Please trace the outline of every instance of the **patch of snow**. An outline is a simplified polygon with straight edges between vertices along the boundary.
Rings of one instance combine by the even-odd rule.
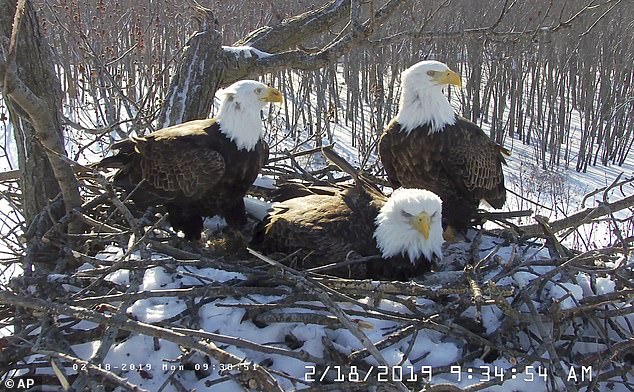
[[[254,182],[253,185],[264,188],[271,189],[276,189],[275,183],[276,179],[272,177],[264,175],[258,175],[258,176]]]
[[[131,335],[125,340],[114,345],[104,360],[102,366],[108,366],[130,382],[151,391],[156,390],[170,373],[170,366],[178,366],[178,359],[182,356],[182,352],[177,344],[159,339],[156,343],[153,337],[141,335]],[[195,383],[196,379],[193,372],[177,372],[175,377],[188,385]]]
[[[110,281],[116,284],[123,285],[129,285],[130,283],[130,271],[128,270],[123,269],[119,269],[111,273],[106,276],[105,280]]]
[[[482,315],[482,324],[485,329],[487,334],[492,334],[500,328],[502,324],[503,312],[497,307],[491,306],[487,306],[482,308],[481,317]],[[506,300],[505,298],[501,300]]]
[[[244,198],[245,206],[247,213],[261,222],[272,209],[274,203],[269,202],[252,197],[248,196]]]
[[[99,341],[91,341],[93,342],[88,342],[72,346],[75,354],[77,354],[77,357],[84,360],[89,360],[96,354],[98,349],[99,349],[100,343]]]
[[[209,282],[218,282],[220,283],[235,279],[243,280],[247,277],[240,273],[227,271],[214,268],[202,268],[178,266],[176,271],[181,272],[174,277],[177,281],[174,288],[185,286],[195,286],[201,284],[201,278]]]
[[[526,287],[531,281],[539,277],[537,274],[530,272],[525,271],[521,271],[514,274],[513,275],[513,279],[520,288]]]
[[[550,287],[550,291],[548,295],[550,297],[554,300],[559,301],[561,309],[569,309],[577,307],[578,301],[583,298],[583,289],[579,285],[571,283],[564,282],[557,284],[552,284]]]
[[[614,292],[616,287],[616,284],[612,279],[604,277],[597,277],[596,280],[596,294],[600,295],[602,294],[606,294]]]
[[[133,305],[128,308],[127,312],[139,321],[147,323],[156,323],[173,317],[181,313],[187,309],[186,303],[182,300],[170,297],[161,297],[159,298],[153,298],[138,300]]]
[[[593,288],[592,290],[591,283],[591,278],[588,274],[581,272],[580,272],[576,275],[575,279],[577,283],[582,290],[583,296],[589,296],[594,295]]]
[[[205,217],[205,218],[203,222],[203,227],[208,230],[212,232],[216,232],[220,231],[226,227],[227,227],[227,223],[224,217],[218,216],[220,215],[216,215],[212,217]]]
[[[232,53],[236,58],[249,58],[253,57],[258,58],[262,58],[271,57],[272,54],[262,51],[253,47],[247,46],[222,46],[222,49],[226,52]]]
[[[95,268],[94,265],[93,265],[89,263],[85,263],[81,265],[77,268],[77,271],[81,272],[84,271],[91,270]]]

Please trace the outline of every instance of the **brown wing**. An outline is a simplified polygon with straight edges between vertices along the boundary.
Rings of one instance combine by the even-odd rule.
[[[385,130],[380,139],[379,144],[379,153],[381,161],[385,169],[388,179],[388,180],[394,189],[398,188],[402,186],[401,182],[398,177],[398,172],[393,161],[397,158],[394,151],[394,146],[393,135],[395,131],[395,127],[401,127],[396,121],[392,121]]]
[[[264,229],[265,239],[263,245],[271,250],[280,251],[287,253],[300,249],[315,253],[317,260],[321,260],[325,264],[335,261],[345,260],[346,254],[352,250],[352,245],[341,237],[341,232],[348,227],[352,212],[345,204],[340,196],[316,195],[311,195],[285,201],[274,210],[270,215],[269,221]],[[319,264],[302,266],[306,269]],[[312,264],[314,261],[305,260]]]
[[[474,124],[464,119],[459,119],[456,125],[450,127],[452,134],[446,134],[449,139],[445,144],[446,149],[442,157],[442,165],[455,182],[463,191],[472,193],[476,199],[484,199],[496,208],[501,208],[505,201],[506,193],[502,168],[503,159],[501,147],[487,137],[481,129]]]
[[[270,200],[277,202],[281,202],[292,199],[312,195],[328,195],[333,196],[345,188],[340,188],[329,185],[314,185],[301,183],[292,181],[278,180],[276,183],[276,189],[268,193]]]
[[[225,172],[225,161],[219,152],[202,145],[194,139],[205,136],[192,136],[190,137],[168,138],[160,138],[152,137],[135,139],[135,150],[139,153],[138,161],[141,171],[142,178],[155,188],[167,192],[180,192],[187,197],[198,197],[208,191],[218,182]]]
[[[373,239],[374,222],[380,202],[373,200],[364,192],[358,192],[357,188],[348,188],[342,192],[331,195],[311,195],[289,200],[280,204],[256,230],[252,245],[266,253],[280,252],[288,254],[298,251],[297,259],[299,268],[306,269],[346,260],[347,256],[377,254],[376,245]],[[348,276],[352,272],[356,278],[365,276],[365,266],[361,266],[353,272],[347,269],[328,272],[341,276]]]

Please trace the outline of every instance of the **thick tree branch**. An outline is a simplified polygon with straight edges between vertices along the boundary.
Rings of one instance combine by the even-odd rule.
[[[398,10],[401,5],[407,2],[407,0],[389,0],[357,29],[353,28],[352,22],[348,25],[349,31],[336,40],[330,43],[315,53],[311,53],[301,50],[295,50],[269,55],[245,57],[240,57],[229,63],[222,84],[229,84],[241,79],[250,78],[255,76],[286,69],[313,70],[321,68],[334,62],[339,58],[354,48],[362,46],[367,43],[368,38],[372,33],[376,22],[386,20]],[[352,15],[353,20],[356,14]]]
[[[28,114],[31,123],[36,131],[37,139],[51,152],[47,154],[54,173],[63,195],[67,212],[81,205],[81,198],[79,193],[77,181],[71,166],[54,153],[66,156],[58,131],[55,120],[47,103],[31,91],[18,76],[11,65],[0,61],[0,78],[3,95],[10,98]]]
[[[567,228],[574,228],[590,222],[595,219],[620,210],[634,206],[634,195],[610,203],[602,203],[597,207],[593,208],[589,208],[579,211],[568,217],[551,222],[549,222],[549,225],[554,234]],[[532,225],[522,226],[519,228],[523,236],[528,237],[544,235],[541,224],[534,224]]]
[[[165,127],[192,120],[206,118],[209,114],[213,105],[214,93],[221,85],[223,70],[223,53],[220,43],[220,33],[212,28],[208,28],[195,34],[190,38],[184,51],[176,73],[172,79],[170,89],[159,115],[159,128]]]
[[[267,25],[252,32],[242,39],[236,42],[233,46],[250,46],[265,52],[278,53],[294,47],[310,38],[325,31],[338,22],[343,21],[350,11],[351,0],[333,0],[321,7],[284,20],[280,23],[272,27]]]
[[[59,88],[56,78],[46,66],[50,63],[48,49],[42,42],[42,38],[38,29],[37,17],[30,1],[19,1],[17,7],[10,3],[5,3],[8,14],[2,19],[5,24],[11,19],[13,24],[10,33],[5,26],[2,30],[3,39],[9,39],[9,48],[1,48],[6,61],[0,59],[0,88],[4,97],[7,98],[10,106],[19,109],[18,117],[22,117],[31,124],[34,134],[24,135],[23,143],[33,143],[33,136],[48,149],[45,153],[58,186],[62,193],[67,213],[81,205],[78,183],[71,166],[58,156],[66,156],[62,136],[57,97],[55,93]],[[74,224],[69,227],[70,232],[78,232],[81,226]],[[21,167],[27,174],[35,177],[36,173],[28,173],[29,168]],[[46,193],[45,186],[40,186],[38,190]],[[27,61],[31,61],[36,65],[30,66]],[[11,120],[17,122],[17,117]],[[25,57],[25,53],[30,55]]]
[[[11,33],[10,44],[6,58],[8,63],[12,65],[15,65],[16,53],[17,41],[19,30],[21,26],[26,6],[26,0],[19,0],[17,4],[16,11],[14,16],[14,20]]]

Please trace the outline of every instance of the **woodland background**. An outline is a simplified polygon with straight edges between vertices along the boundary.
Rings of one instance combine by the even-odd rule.
[[[109,142],[134,132],[141,133],[181,120],[207,116],[215,90],[243,77],[261,77],[284,90],[295,101],[282,110],[284,128],[298,141],[308,136],[319,146],[322,138],[332,138],[331,121],[351,126],[353,143],[366,163],[384,126],[394,116],[398,103],[400,71],[422,59],[440,59],[464,75],[466,83],[460,94],[458,111],[478,124],[489,123],[491,137],[504,145],[510,137],[534,147],[533,161],[544,169],[571,167],[584,172],[588,165],[622,165],[634,142],[632,92],[634,8],[630,1],[483,1],[389,1],[333,1],[325,3],[269,1],[202,2],[211,12],[206,16],[195,3],[114,1],[27,1],[38,12],[41,36],[53,51],[44,62],[59,79],[42,91],[49,96],[54,92],[53,107],[63,113],[59,127],[70,157],[77,160],[96,143]],[[173,97],[186,88],[183,73],[188,61],[202,66],[198,76],[200,108],[191,99],[182,105],[192,112],[179,116],[172,113]],[[220,44],[229,46],[247,44],[277,56],[261,60],[219,48]],[[10,132],[7,115],[2,115],[4,134],[2,157],[7,167],[17,170],[7,140],[19,132]],[[200,44],[189,36],[203,30],[207,59],[191,59],[192,47]],[[7,44],[11,33],[11,13],[4,14],[3,26]],[[46,203],[40,200],[37,207],[24,206],[30,218]],[[18,63],[36,60],[21,51],[17,53]],[[570,122],[580,122],[580,133],[572,135]],[[283,132],[271,132],[271,138],[282,137]],[[9,9],[16,9],[12,1],[5,0]],[[52,176],[44,176],[40,182],[46,184]],[[98,139],[87,147],[84,141]],[[18,157],[27,157],[18,147]]]
[[[266,167],[269,173],[307,170],[281,158],[336,140],[336,123],[351,129],[350,146],[358,152],[358,166],[380,178],[384,174],[376,158],[376,144],[381,131],[397,111],[401,71],[421,59],[439,59],[464,76],[463,89],[449,92],[458,112],[489,130],[491,138],[504,145],[523,144],[533,151],[524,162],[547,174],[570,168],[583,173],[593,166],[621,166],[630,157],[634,139],[634,5],[628,0],[513,1],[335,0],[327,2],[293,1],[208,1],[24,1],[0,0],[0,33],[0,127],[4,140],[0,148],[1,224],[4,272],[17,261],[26,271],[25,281],[16,281],[15,293],[29,283],[52,290],[49,300],[64,296],[40,280],[34,266],[55,259],[55,272],[65,271],[78,252],[92,257],[91,244],[110,238],[86,231],[104,217],[98,208],[107,198],[129,223],[125,232],[144,246],[145,236],[100,177],[89,173],[81,166],[110,153],[108,147],[115,140],[210,114],[215,91],[241,78],[259,78],[282,90],[287,99],[282,107],[267,112],[267,137],[276,158]],[[3,286],[1,312],[7,326],[16,324],[11,304],[31,308],[37,306],[11,296]],[[632,239],[615,231],[613,246],[598,252],[608,259],[617,254],[629,258]],[[556,234],[539,232],[557,247],[557,263],[576,254],[561,249]],[[617,179],[606,191],[626,186],[628,179]],[[634,204],[626,191],[620,209]],[[26,325],[38,319],[29,314],[17,324]],[[13,364],[17,357],[0,357],[2,364]],[[632,226],[632,213],[618,224]],[[113,342],[104,337],[102,356]],[[95,282],[73,283],[94,289]],[[623,279],[631,270],[615,279],[630,289]],[[111,228],[121,236],[119,221]],[[118,290],[135,292],[134,285]],[[597,256],[582,254],[582,261]],[[571,311],[571,324],[578,314]]]

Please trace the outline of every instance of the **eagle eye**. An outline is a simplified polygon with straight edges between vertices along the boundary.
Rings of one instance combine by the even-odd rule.
[[[432,218],[433,218],[437,215],[438,211],[436,211],[429,217]]]
[[[260,94],[262,92],[262,88],[259,87],[255,89],[255,93],[258,94]]]
[[[426,72],[428,76],[433,77],[437,74],[437,72],[433,70],[429,70]]]
[[[404,216],[406,218],[412,218],[413,216],[413,215],[403,210],[401,212],[402,216]]]

